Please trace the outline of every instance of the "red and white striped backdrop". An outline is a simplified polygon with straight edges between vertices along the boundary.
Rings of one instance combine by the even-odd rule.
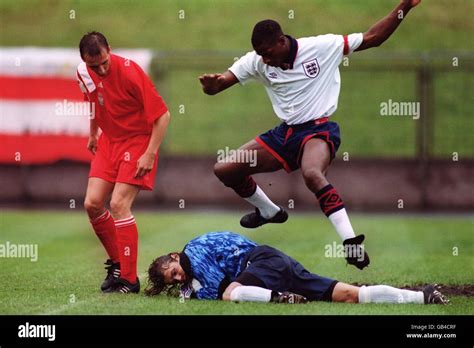
[[[84,101],[75,77],[76,69],[81,60],[77,49],[22,47],[17,48],[0,48],[0,163],[19,164],[49,164],[63,159],[88,162],[91,158],[86,146],[89,129],[89,119],[79,109],[71,106]],[[152,56],[151,50],[113,50],[117,54],[132,59],[148,72]]]

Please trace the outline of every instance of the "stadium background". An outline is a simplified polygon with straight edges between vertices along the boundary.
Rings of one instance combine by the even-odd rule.
[[[382,47],[350,56],[348,66],[341,65],[342,86],[338,110],[333,117],[341,126],[343,141],[329,178],[340,191],[347,204],[357,231],[368,235],[368,245],[377,262],[368,272],[358,273],[343,267],[343,261],[323,257],[323,247],[337,237],[314,203],[314,198],[306,189],[298,173],[255,176],[257,180],[278,204],[293,204],[291,220],[283,226],[266,226],[257,232],[243,230],[238,225],[239,216],[249,208],[211,174],[217,150],[236,147],[278,123],[264,89],[256,83],[232,89],[212,98],[202,93],[197,78],[202,73],[223,71],[238,57],[250,50],[250,36],[253,25],[263,18],[276,18],[287,33],[297,37],[326,33],[363,32],[395,6],[397,1],[285,1],[122,1],[1,1],[0,6],[1,23],[0,46],[5,49],[30,47],[76,49],[81,36],[87,31],[98,30],[105,34],[113,49],[147,49],[152,53],[149,71],[172,113],[172,121],[161,151],[156,190],[139,196],[137,215],[141,239],[139,264],[142,272],[153,256],[182,247],[189,238],[209,230],[230,229],[283,249],[312,269],[348,281],[414,286],[432,281],[453,285],[473,285],[473,279],[465,266],[474,266],[472,235],[474,152],[473,92],[474,52],[471,36],[474,25],[468,14],[474,10],[474,0],[424,0]],[[15,143],[10,142],[0,152],[0,168],[2,216],[0,242],[37,243],[42,256],[36,264],[14,259],[1,259],[5,271],[15,284],[27,281],[23,291],[13,297],[4,291],[1,313],[272,313],[281,310],[250,306],[235,308],[227,304],[172,307],[162,298],[160,309],[151,309],[146,299],[134,299],[123,304],[116,298],[105,300],[94,290],[101,273],[97,265],[103,254],[88,225],[82,202],[87,180],[87,163],[73,160],[67,155],[50,163],[47,150],[42,152],[42,160],[36,163],[15,160]],[[451,309],[388,309],[384,307],[365,307],[368,313],[440,313],[473,313],[472,290],[466,290]],[[422,113],[419,121],[407,116],[380,116],[380,103],[389,101],[420,101]],[[48,296],[28,292],[40,282],[50,283],[31,273],[49,275],[52,271],[64,282],[46,289]],[[10,101],[9,72],[2,68],[0,95],[2,104]],[[351,313],[351,308],[323,306],[324,313]],[[84,277],[84,286],[75,287],[70,277]],[[86,300],[81,304],[67,302],[71,294]],[[44,142],[23,150],[27,152],[49,146]],[[17,117],[36,117],[26,107]],[[57,268],[56,262],[71,265],[71,269]],[[299,313],[300,309],[283,309],[281,313]],[[10,135],[4,131],[0,136],[3,142]],[[29,294],[26,300],[17,301],[23,294]],[[311,306],[302,313],[315,313]],[[2,109],[2,122],[8,119]],[[454,256],[454,247],[461,252]]]

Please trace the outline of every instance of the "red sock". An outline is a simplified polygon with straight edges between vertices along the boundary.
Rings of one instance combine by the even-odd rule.
[[[319,191],[316,196],[319,201],[321,209],[326,216],[328,217],[332,214],[339,210],[344,209],[344,204],[341,198],[335,188],[330,184],[328,184]]]
[[[110,259],[115,263],[119,262],[119,255],[117,246],[116,235],[116,230],[114,221],[109,211],[107,210],[97,218],[90,220],[90,221],[95,232],[98,237],[103,245]]]
[[[120,278],[126,279],[128,281],[133,284],[136,283],[137,275],[138,232],[135,220],[133,216],[129,216],[131,217],[115,221],[116,232],[117,238],[117,242],[119,253],[121,274]]]

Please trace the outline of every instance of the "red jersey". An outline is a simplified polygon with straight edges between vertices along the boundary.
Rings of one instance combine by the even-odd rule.
[[[108,74],[104,77],[99,76],[84,63],[79,64],[77,71],[77,77],[79,85],[87,100],[94,104],[95,119],[97,124],[111,142],[124,140],[133,136],[143,134],[151,134],[154,121],[168,111],[166,104],[156,90],[152,82],[139,65],[132,61],[110,53],[110,66]]]

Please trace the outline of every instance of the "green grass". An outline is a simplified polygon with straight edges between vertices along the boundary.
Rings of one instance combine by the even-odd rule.
[[[472,234],[473,219],[466,217],[420,217],[355,215],[351,218],[356,229],[367,236],[366,247],[370,254],[372,265],[362,272],[352,267],[345,266],[345,260],[324,257],[324,246],[338,240],[328,221],[319,213],[303,215],[293,214],[285,225],[265,226],[255,231],[242,230],[238,225],[240,213],[168,212],[136,213],[139,230],[139,270],[143,284],[145,271],[153,258],[171,251],[180,250],[188,240],[205,232],[225,229],[244,234],[258,242],[276,247],[297,259],[311,271],[346,282],[368,283],[372,284],[381,283],[397,286],[432,283],[455,284],[473,284],[472,270],[474,265]],[[190,301],[182,304],[178,299],[164,296],[149,299],[143,295],[102,295],[98,288],[104,275],[102,267],[105,255],[90,227],[85,214],[77,212],[23,212],[10,211],[2,213],[0,243],[38,244],[39,254],[37,263],[26,259],[0,258],[1,273],[5,286],[0,287],[0,314],[421,314],[474,314],[474,299],[470,297],[452,297],[449,306],[350,304],[314,303],[303,305],[277,305],[246,303],[237,304],[218,301]],[[453,256],[453,247],[458,247],[459,256]]]
[[[3,0],[0,4],[2,28],[0,35],[0,45],[30,45],[75,47],[84,31],[95,29],[105,32],[114,47],[148,47],[161,50],[244,50],[249,48],[252,27],[260,19],[273,18],[281,22],[284,29],[300,36],[305,36],[328,32],[341,33],[364,31],[397,5],[399,1],[361,0],[296,0],[289,3],[285,0],[263,0],[259,1],[245,0],[146,0],[142,1],[120,0]],[[421,6],[409,14],[410,24],[400,26],[398,40],[390,40],[383,49],[390,52],[405,50],[417,51],[471,49],[470,33],[474,28],[470,15],[474,10],[474,3],[469,0],[456,0],[455,6],[451,0],[424,0]],[[183,9],[184,19],[178,17]],[[294,18],[290,18],[290,11],[294,11]],[[72,20],[70,11],[74,11]]]
[[[253,26],[259,19],[272,18],[279,20],[285,31],[297,37],[329,33],[347,33],[364,31],[390,11],[399,1],[361,0],[298,0],[289,2],[284,0],[207,0],[179,1],[173,0],[145,1],[111,0],[53,1],[5,0],[0,3],[0,46],[53,46],[76,47],[81,36],[87,31],[94,29],[104,32],[113,48],[123,47],[150,48],[158,51],[175,52],[171,63],[164,63],[163,71],[154,78],[170,109],[173,117],[163,150],[171,154],[184,155],[215,154],[217,150],[226,147],[236,148],[278,123],[262,86],[253,83],[244,88],[236,87],[222,95],[210,98],[202,93],[196,77],[202,73],[222,71],[231,65],[233,56],[239,56],[251,49],[249,40]],[[394,71],[390,59],[399,52],[413,52],[474,51],[471,36],[474,26],[469,14],[474,11],[474,1],[466,0],[425,0],[413,11],[391,39],[378,49],[354,55],[349,67],[342,68],[342,88],[338,110],[333,119],[340,123],[343,136],[340,152],[347,152],[352,156],[375,156],[412,157],[415,153],[417,122],[408,117],[381,117],[379,113],[380,103],[391,99],[395,101],[417,101],[415,73]],[[439,75],[435,73],[434,134],[433,155],[450,159],[454,151],[462,158],[474,156],[473,124],[471,117],[474,94],[472,90],[473,73],[456,73],[454,69]],[[368,57],[374,52],[388,60],[385,64],[386,71],[358,71],[357,57]],[[194,54],[190,68],[181,62],[188,53]],[[205,59],[223,55],[218,64]],[[181,104],[185,107],[185,114],[180,114]],[[467,62],[461,59],[459,65],[464,66]],[[184,19],[180,19],[180,11],[184,11]],[[445,64],[450,64],[451,59],[446,58]],[[221,52],[219,55],[204,52]],[[200,58],[200,63],[192,62]]]

